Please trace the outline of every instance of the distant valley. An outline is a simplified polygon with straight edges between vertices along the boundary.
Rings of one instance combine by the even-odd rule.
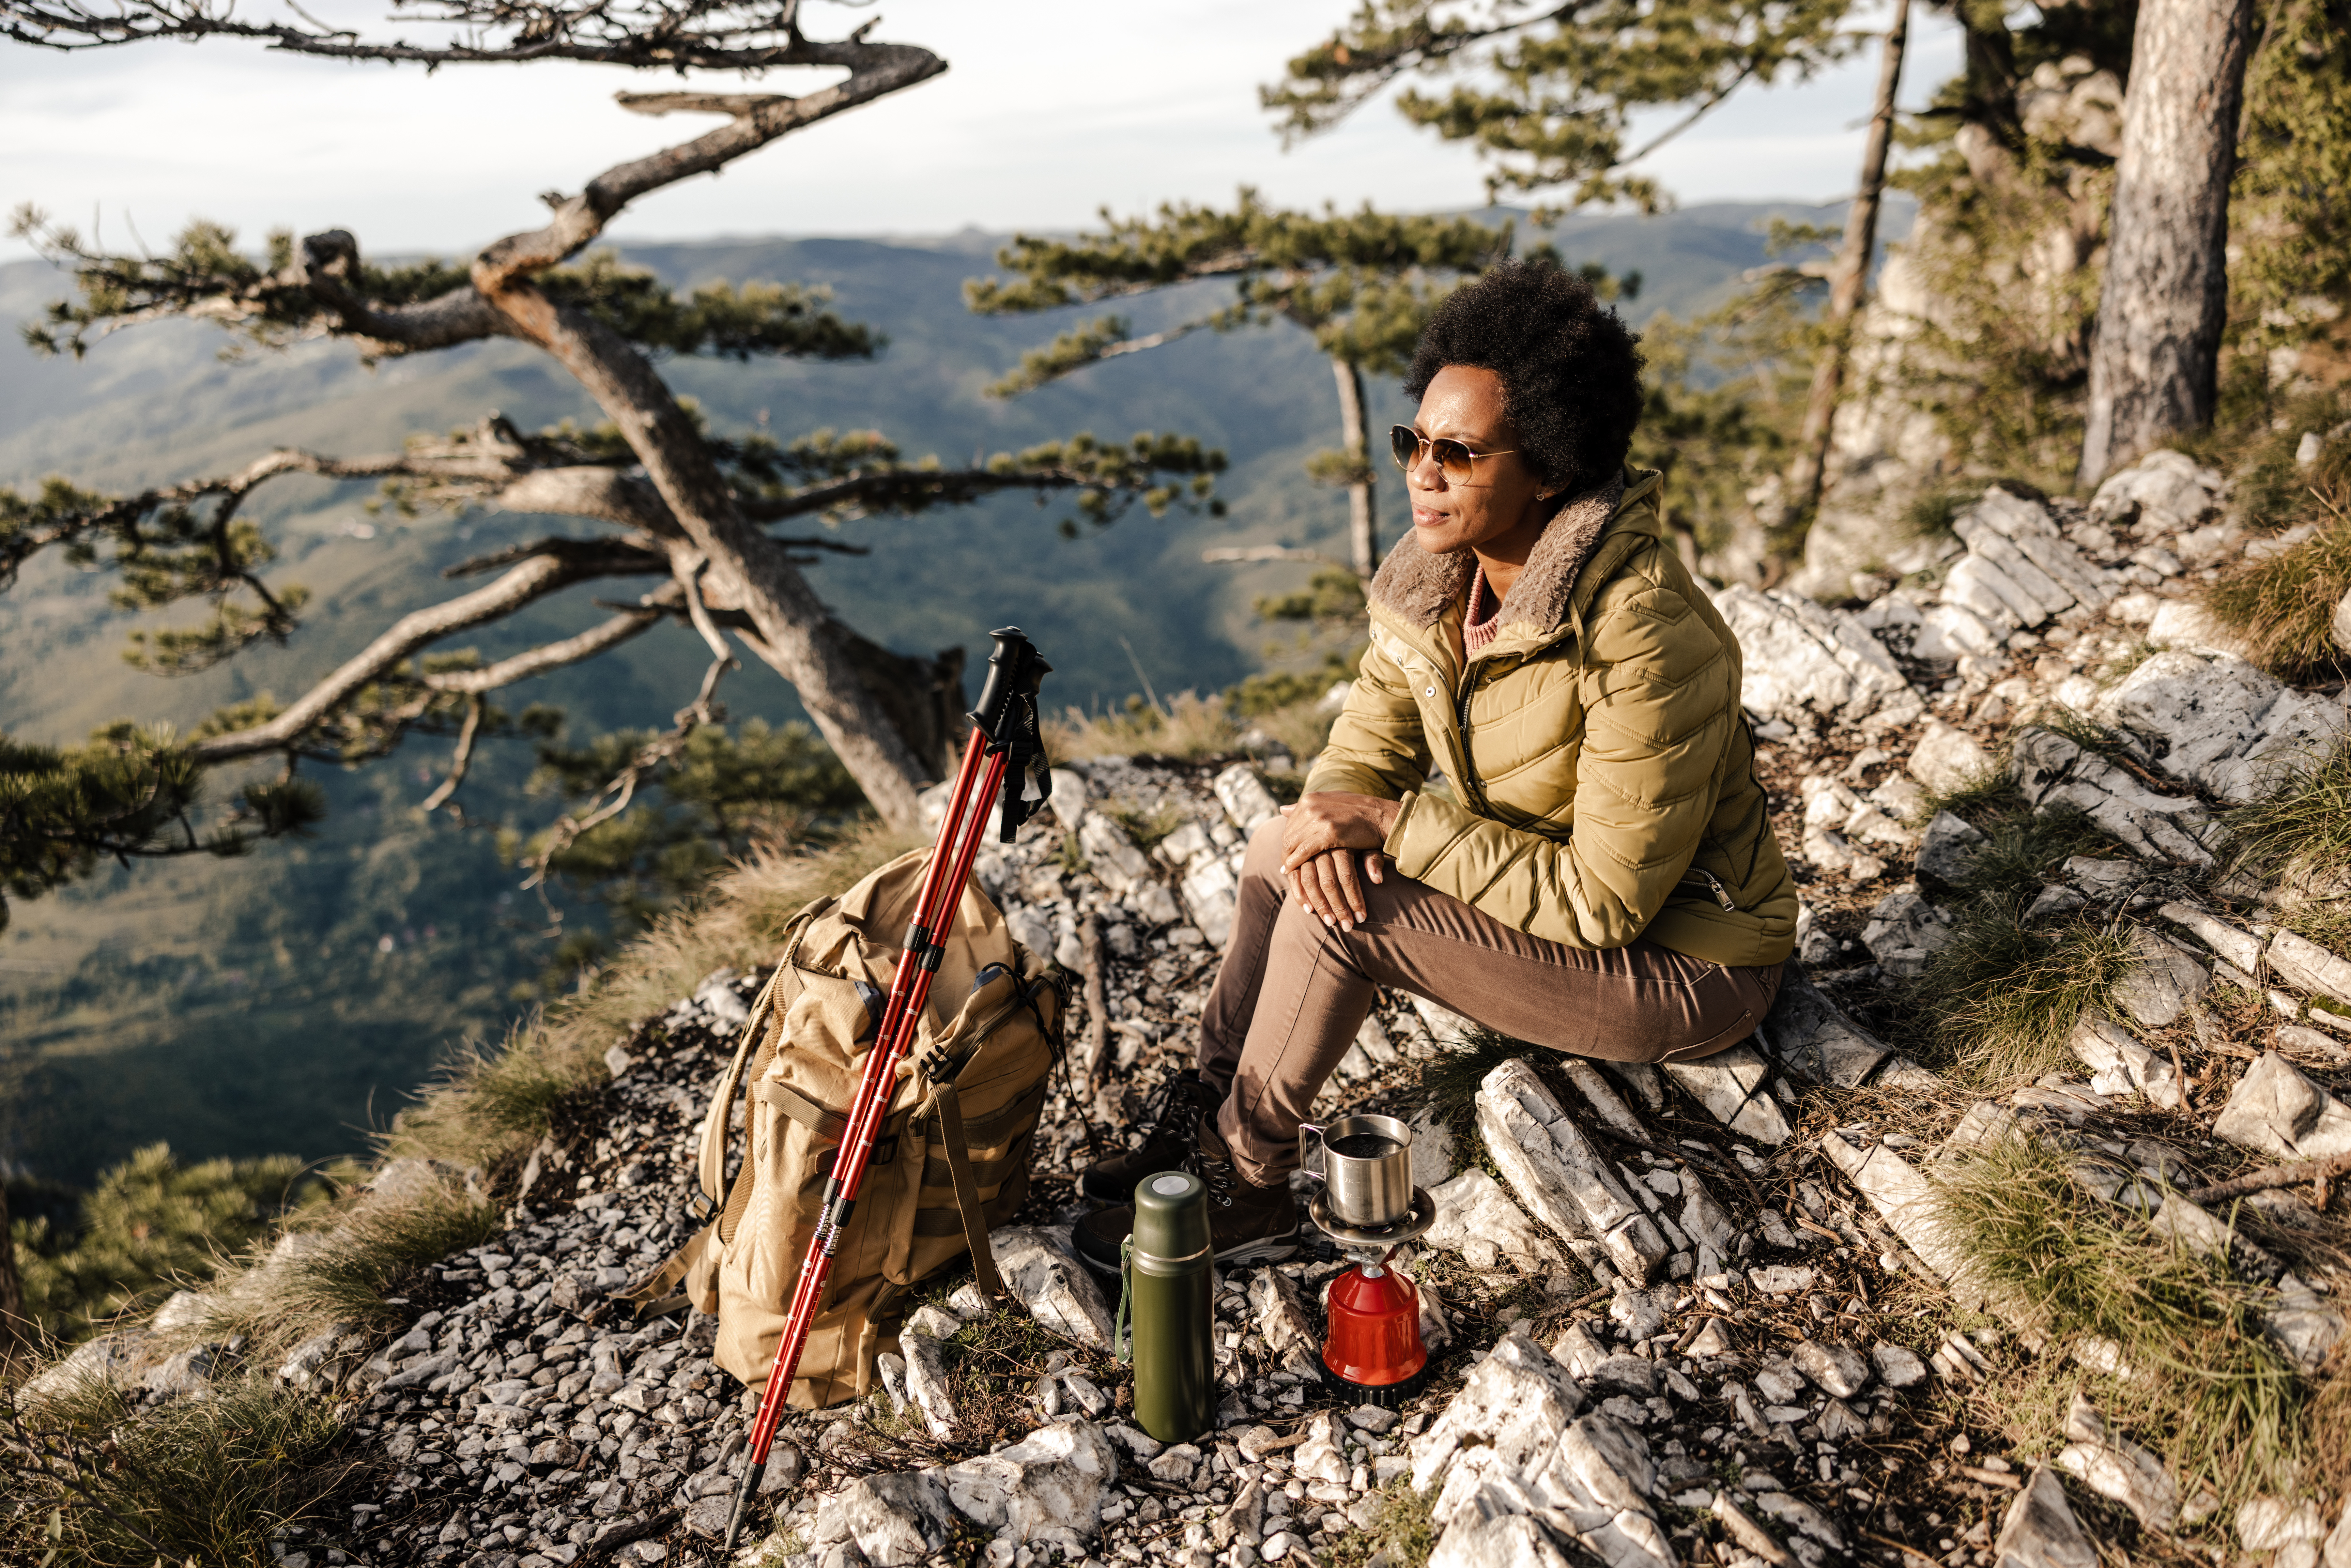
[[[329,779],[334,813],[316,837],[233,862],[185,861],[112,870],[57,897],[16,904],[0,946],[0,1162],[78,1183],[141,1144],[165,1138],[185,1158],[289,1150],[317,1159],[356,1149],[453,1048],[497,1039],[549,950],[548,913],[494,854],[492,833],[419,821],[413,809],[445,763],[446,743],[426,741],[371,769]],[[981,390],[1062,321],[974,319],[961,306],[962,280],[989,269],[1000,236],[968,234],[940,240],[750,239],[629,246],[623,258],[674,281],[791,279],[831,287],[837,308],[889,334],[887,352],[868,365],[671,363],[664,370],[721,430],[880,429],[911,456],[934,451],[949,463],[1086,429],[1115,440],[1144,429],[1186,432],[1228,452],[1227,517],[1132,515],[1106,531],[1061,538],[1066,507],[1018,496],[922,520],[861,524],[844,533],[871,554],[825,559],[814,580],[851,623],[893,647],[984,651],[989,626],[1019,622],[1056,665],[1048,691],[1055,704],[1114,707],[1138,688],[1217,690],[1263,664],[1270,634],[1249,610],[1254,596],[1301,583],[1299,566],[1204,566],[1206,546],[1274,541],[1340,549],[1344,500],[1305,481],[1301,460],[1334,439],[1332,378],[1308,340],[1288,329],[1202,335],[1004,403]],[[225,469],[282,444],[356,455],[501,412],[525,427],[599,416],[569,380],[528,350],[496,343],[368,369],[330,342],[225,360],[225,334],[176,322],[109,338],[84,362],[37,361],[12,340],[0,355],[0,484],[22,488],[52,473],[115,489]],[[222,703],[265,692],[290,697],[402,611],[447,594],[440,569],[502,544],[582,525],[515,514],[407,519],[366,511],[367,486],[299,480],[266,492],[254,510],[283,549],[278,576],[313,591],[300,635],[203,675],[169,682],[131,670],[119,655],[131,618],[108,606],[105,579],[43,559],[0,600],[0,727],[23,738],[65,743],[115,717],[188,725]],[[1836,211],[1716,204],[1653,218],[1580,217],[1552,236],[1567,257],[1644,276],[1629,316],[1700,311],[1761,260],[1766,214],[1834,220]],[[565,707],[574,737],[623,726],[659,727],[690,693],[705,655],[692,634],[662,629],[598,663],[506,695]],[[529,828],[555,809],[520,792],[530,758],[517,742],[479,766],[466,795],[473,813]],[[590,591],[580,591],[471,642],[492,658],[595,619]],[[723,694],[733,718],[795,716],[789,688],[749,662]],[[0,318],[29,319],[65,282],[39,263],[0,267]],[[1374,392],[1375,427],[1410,416],[1395,387]],[[1384,538],[1401,530],[1399,487],[1382,486]],[[1147,328],[1186,302],[1157,299],[1128,312]]]

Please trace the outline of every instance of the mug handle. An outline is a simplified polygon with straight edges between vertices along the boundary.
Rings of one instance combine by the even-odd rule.
[[[1326,1152],[1323,1141],[1323,1129],[1321,1125],[1309,1123],[1301,1123],[1298,1133],[1301,1172],[1311,1179],[1327,1185],[1327,1157],[1322,1163],[1324,1168],[1312,1168],[1310,1164],[1308,1137],[1311,1133],[1314,1139],[1314,1147],[1317,1152]]]

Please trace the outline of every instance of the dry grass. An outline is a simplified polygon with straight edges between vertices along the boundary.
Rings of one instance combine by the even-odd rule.
[[[218,1385],[203,1400],[184,1399],[138,1415],[123,1393],[95,1388],[44,1403],[11,1436],[53,1458],[46,1475],[28,1469],[20,1450],[11,1452],[0,1479],[0,1560],[49,1568],[146,1568],[157,1563],[268,1566],[270,1534],[287,1527],[329,1528],[348,1521],[341,1501],[366,1479],[366,1467],[350,1450],[341,1416],[328,1404],[252,1378]]]
[[[2208,1485],[2226,1504],[2292,1488],[2308,1448],[2304,1392],[2283,1354],[2261,1334],[2261,1291],[2233,1276],[2224,1258],[2190,1251],[2162,1239],[2100,1199],[2076,1179],[2069,1154],[2014,1137],[1990,1145],[1946,1168],[1938,1178],[1944,1217],[1959,1229],[1970,1258],[1997,1292],[2013,1296],[2050,1326],[2052,1343],[1995,1394],[2002,1416],[2027,1448],[2052,1451],[2062,1443],[2063,1414],[2073,1388],[2080,1387],[2117,1428],[2166,1458],[2189,1498]],[[2135,1377],[2092,1375],[2066,1360],[2067,1350],[2094,1336],[2117,1343]]]
[[[2209,590],[2206,607],[2243,638],[2248,656],[2283,677],[2293,678],[2340,668],[2346,655],[2331,632],[2335,608],[2351,590],[2351,435],[2327,442],[2307,470],[2287,455],[2299,437],[2284,430],[2270,440],[2239,486],[2248,522],[2277,532],[2305,525],[2316,530],[2312,537],[2277,555],[2241,565]],[[2342,411],[2339,402],[2328,409],[2309,411],[2304,417],[2322,429],[2335,424]]]
[[[1126,710],[1090,716],[1075,706],[1044,719],[1046,749],[1049,758],[1078,760],[1148,754],[1194,760],[1225,755],[1237,750],[1244,727],[1221,697],[1207,697],[1186,691],[1160,705],[1132,697]]]
[[[1437,1493],[1420,1493],[1412,1489],[1409,1476],[1401,1476],[1377,1492],[1378,1509],[1369,1527],[1344,1531],[1319,1560],[1325,1568],[1360,1568],[1379,1554],[1396,1568],[1422,1568],[1434,1550],[1437,1535],[1432,1518]]]
[[[1983,898],[1970,909],[1911,989],[1910,1042],[1923,1060],[1980,1089],[1996,1090],[2031,1081],[2068,1062],[2067,1038],[2085,1012],[2105,1006],[2115,988],[2135,960],[2130,939],[2101,920],[2073,919],[2052,929],[2028,927],[2011,903]]]

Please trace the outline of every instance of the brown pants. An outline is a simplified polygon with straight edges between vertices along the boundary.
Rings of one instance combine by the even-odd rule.
[[[1231,942],[1203,1016],[1199,1071],[1213,1093],[1224,1097],[1216,1127],[1245,1176],[1269,1186],[1296,1167],[1298,1125],[1368,1016],[1379,985],[1419,995],[1509,1037],[1577,1055],[1622,1061],[1688,1061],[1729,1048],[1750,1035],[1777,996],[1781,966],[1727,968],[1640,940],[1615,950],[1582,950],[1538,939],[1391,870],[1384,883],[1364,883],[1368,917],[1349,933],[1329,926],[1287,894],[1281,876],[1281,824],[1276,821],[1253,835],[1246,856]]]

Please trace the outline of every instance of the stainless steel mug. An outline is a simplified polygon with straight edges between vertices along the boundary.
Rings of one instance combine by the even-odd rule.
[[[1346,1227],[1378,1229],[1400,1222],[1413,1214],[1411,1130],[1407,1124],[1390,1115],[1359,1114],[1343,1117],[1324,1125],[1301,1124],[1299,1132],[1301,1166],[1307,1175],[1324,1183],[1331,1218]],[[1314,1137],[1322,1158],[1319,1170],[1311,1156],[1309,1134]]]

